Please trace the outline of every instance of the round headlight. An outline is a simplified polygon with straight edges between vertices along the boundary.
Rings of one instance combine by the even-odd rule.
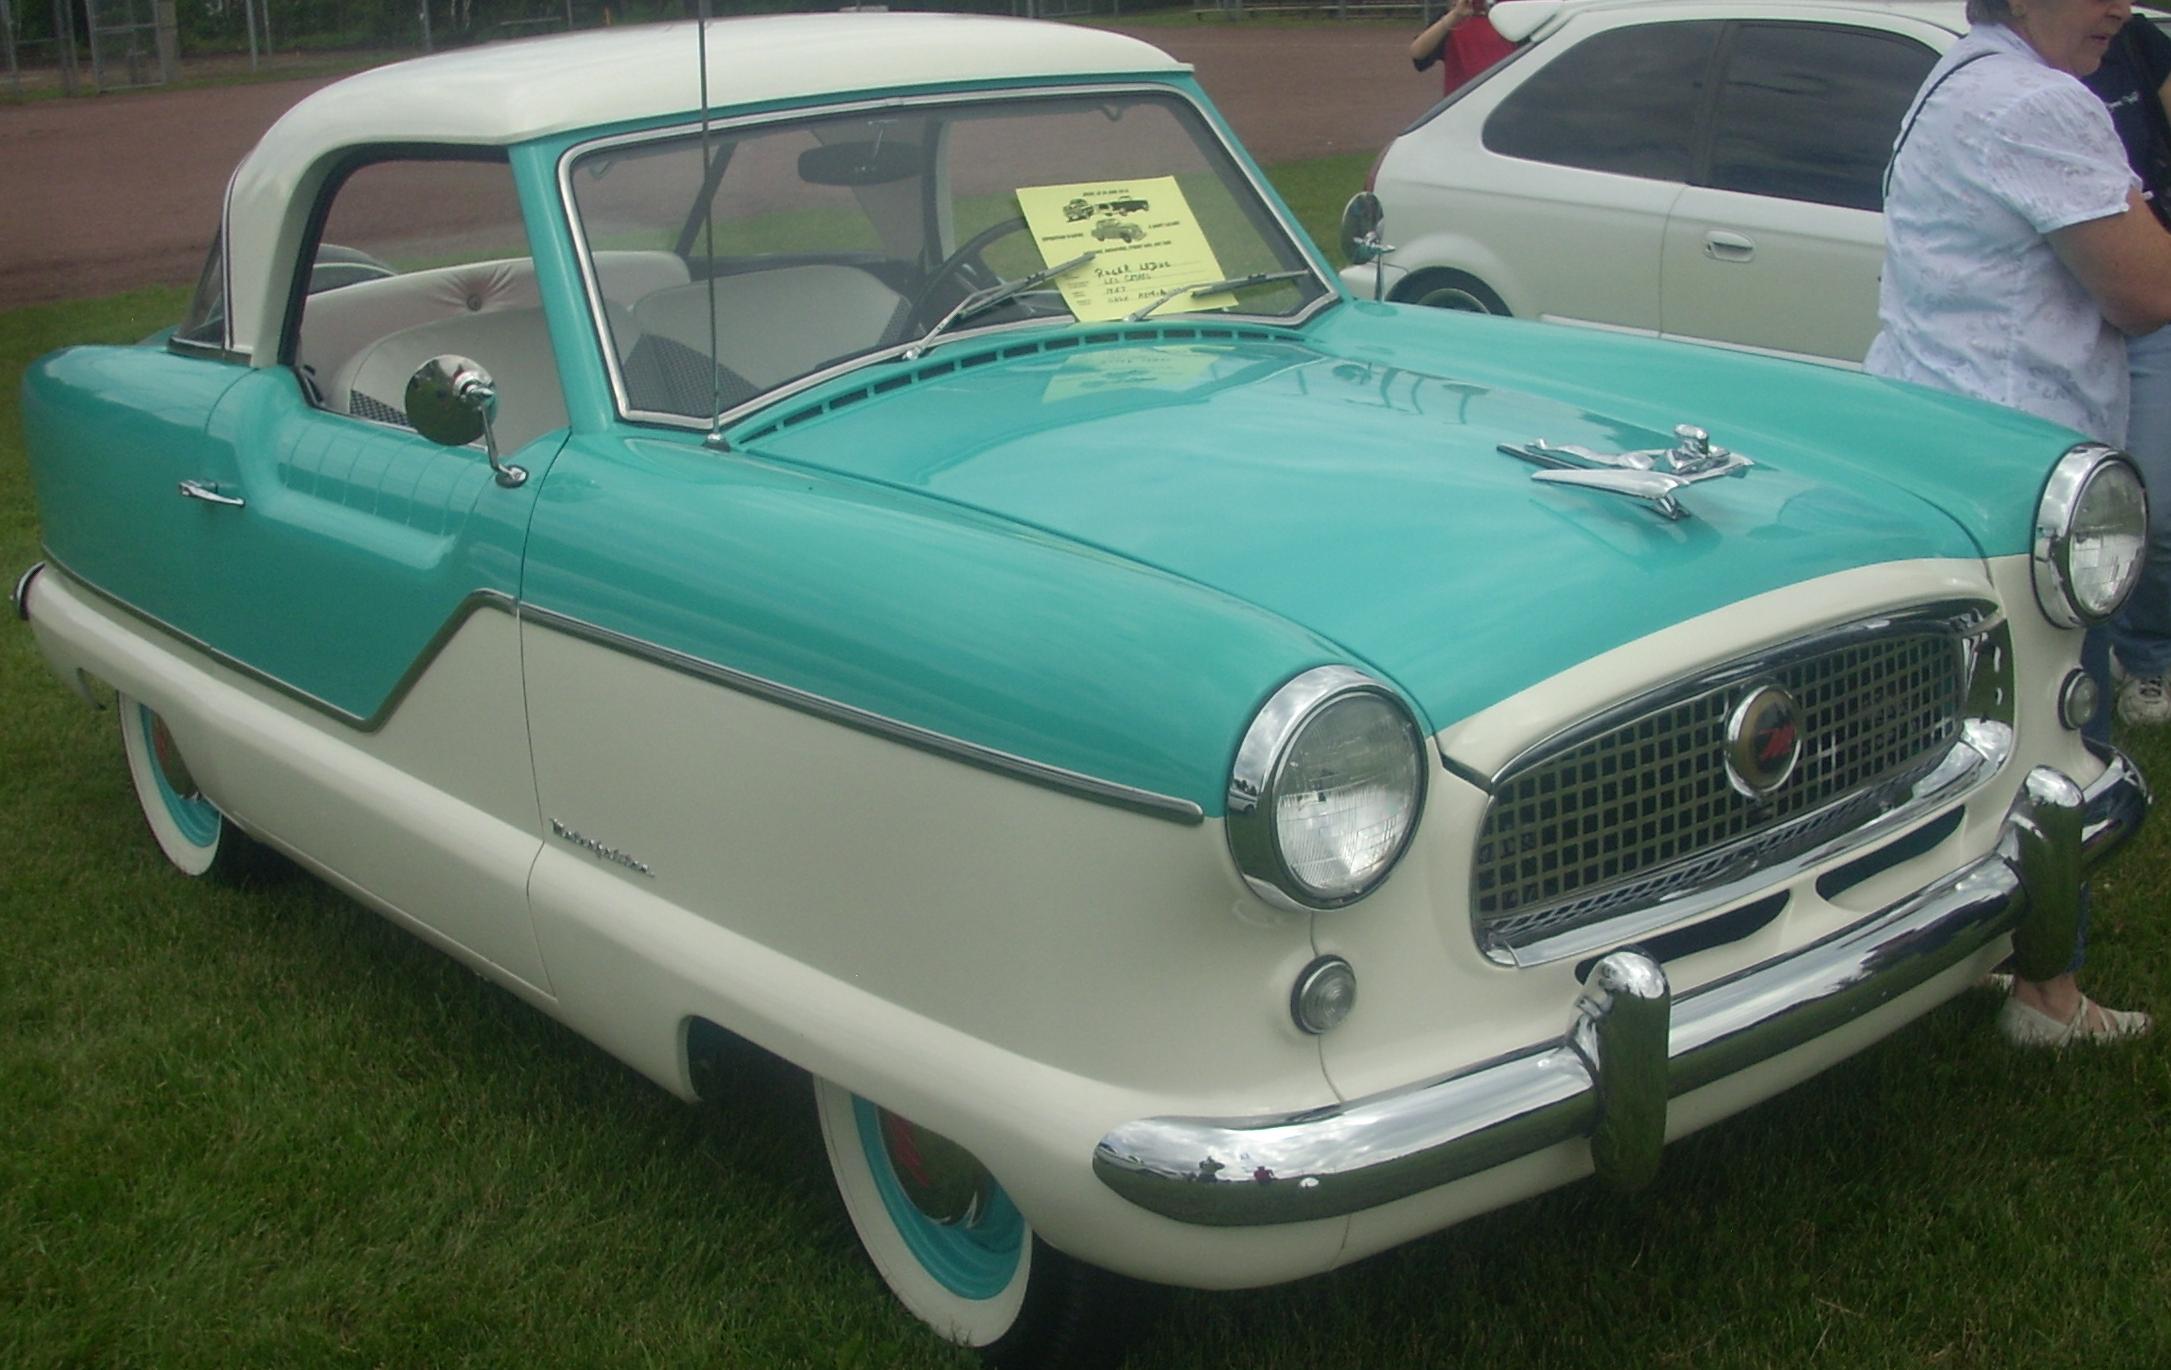
[[[1383,685],[1348,667],[1330,666],[1306,671],[1283,686],[1260,708],[1239,749],[1229,786],[1227,832],[1237,865],[1254,890],[1278,906],[1305,909],[1334,908],[1364,897],[1383,881],[1409,845],[1423,800],[1426,772],[1422,738],[1407,709]]]
[[[2040,606],[2051,621],[2067,628],[2091,626],[2113,615],[2139,578],[2147,537],[2147,499],[2141,478],[2129,459],[2112,448],[2092,443],[2075,446],[2054,466],[2037,511],[2032,554],[2035,587]]]

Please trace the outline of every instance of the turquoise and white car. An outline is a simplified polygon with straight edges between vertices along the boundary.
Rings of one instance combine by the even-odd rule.
[[[2144,527],[2138,481],[2121,455],[2025,417],[1821,367],[1358,299],[1305,237],[1183,67],[1133,39],[1088,29],[934,15],[824,15],[624,29],[441,55],[348,78],[299,103],[241,163],[189,318],[140,346],[67,348],[32,366],[22,406],[45,543],[13,599],[63,683],[112,704],[154,840],[184,873],[218,876],[271,849],[364,901],[688,1097],[700,1045],[734,1033],[809,1071],[838,1188],[873,1260],[914,1313],[999,1360],[1071,1354],[1121,1280],[1246,1287],[1317,1273],[1587,1174],[1633,1186],[1672,1138],[1743,1108],[1907,1024],[2016,951],[2027,970],[2064,963],[2082,876],[2142,819],[2141,778],[2077,729],[2095,703],[2077,648],[2132,582]],[[1137,238],[1092,235],[1114,213]]]

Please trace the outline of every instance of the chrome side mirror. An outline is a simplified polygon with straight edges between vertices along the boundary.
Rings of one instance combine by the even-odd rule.
[[[404,409],[410,424],[425,438],[445,446],[466,446],[481,437],[498,485],[515,489],[527,480],[526,469],[501,462],[492,426],[497,408],[497,391],[491,375],[472,359],[447,353],[427,360],[413,375],[405,388]]]
[[[1379,238],[1384,212],[1379,198],[1372,191],[1361,191],[1349,200],[1342,213],[1339,230],[1339,243],[1345,259],[1351,264],[1360,266],[1375,263],[1394,249]],[[1384,272],[1375,266],[1375,300],[1382,298],[1384,290]]]

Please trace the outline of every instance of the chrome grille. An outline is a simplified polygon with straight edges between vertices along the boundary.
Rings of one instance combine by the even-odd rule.
[[[1480,939],[1490,949],[1512,949],[1746,875],[1840,837],[1908,799],[1914,784],[1939,766],[1959,739],[1972,658],[1969,645],[1981,622],[1948,619],[1859,625],[1769,665],[1738,663],[1604,719],[1511,769],[1499,780],[1478,840],[1473,883],[1474,916]],[[1730,782],[1725,765],[1727,718],[1746,688],[1766,681],[1786,687],[1800,703],[1803,752],[1793,776],[1767,800],[1746,799]]]

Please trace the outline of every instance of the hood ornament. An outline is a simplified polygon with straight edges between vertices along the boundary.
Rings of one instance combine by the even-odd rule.
[[[1679,489],[1699,481],[1739,474],[1755,464],[1751,458],[1711,443],[1708,432],[1688,423],[1675,426],[1676,445],[1669,449],[1654,449],[1608,454],[1577,445],[1549,443],[1539,438],[1523,445],[1501,444],[1498,451],[1541,467],[1531,478],[1538,482],[1573,486],[1640,500],[1671,522],[1690,516],[1676,496]]]

